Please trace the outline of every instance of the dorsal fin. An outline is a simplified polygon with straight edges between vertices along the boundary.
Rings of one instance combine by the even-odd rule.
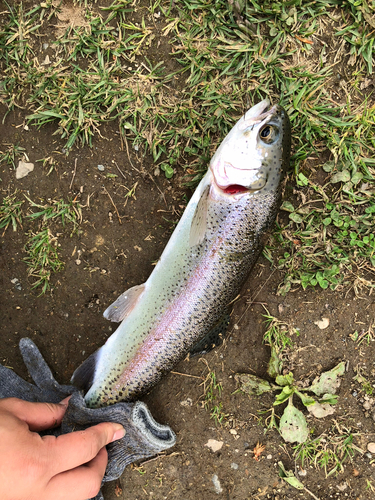
[[[128,316],[138,301],[145,288],[144,284],[140,285],[137,285],[129,289],[119,296],[105,311],[103,315],[108,320],[115,322],[121,322],[124,318]]]
[[[194,215],[192,220],[189,238],[189,242],[190,248],[203,242],[206,232],[207,224],[208,199],[210,187],[208,184],[204,190],[198,203],[196,207]]]

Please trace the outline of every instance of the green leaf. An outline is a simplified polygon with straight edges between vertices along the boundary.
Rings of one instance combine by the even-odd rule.
[[[293,443],[295,442],[302,443],[306,441],[309,435],[309,431],[307,425],[306,419],[301,411],[294,407],[294,406],[290,397],[288,405],[285,409],[283,414],[280,420],[279,427],[279,431],[283,439],[287,442]]]
[[[323,165],[322,167],[325,172],[331,172],[335,167],[335,162],[333,161],[329,161],[324,164]]]
[[[292,203],[288,201],[284,201],[281,206],[281,210],[282,210],[293,213],[295,209]]]
[[[277,395],[273,404],[275,406],[283,403],[293,394],[294,390],[294,389],[289,386],[285,386],[281,392],[281,393]]]
[[[283,386],[292,385],[294,380],[293,374],[292,372],[288,372],[290,373],[286,375],[278,375],[276,378],[276,384],[280,385],[278,386]]]
[[[316,400],[312,397],[300,392],[296,390],[295,393],[299,396],[302,401],[303,404],[307,407],[312,405],[315,404]]]
[[[275,379],[280,373],[282,369],[282,362],[278,355],[277,349],[275,347],[273,343],[270,344],[271,350],[271,356],[269,361],[268,366],[267,372],[269,376]]]
[[[296,213],[291,213],[289,216],[290,219],[294,222],[298,224],[303,222],[303,217],[300,215]]]
[[[313,384],[307,389],[314,393],[318,396],[321,396],[326,393],[331,394],[335,394],[337,389],[339,388],[341,382],[339,378],[341,376],[345,373],[345,362],[341,362],[335,367],[331,370],[323,373],[313,381]]]
[[[331,183],[346,182],[348,182],[350,179],[350,172],[347,170],[343,170],[342,172],[338,172],[331,176]]]
[[[279,476],[283,479],[289,484],[293,487],[297,489],[305,489],[304,485],[294,476],[293,472],[289,471],[286,471],[284,466],[282,462],[278,462],[279,468]]]
[[[272,391],[273,389],[269,382],[265,380],[254,375],[248,374],[241,374],[239,373],[235,375],[235,379],[240,385],[240,390],[247,394],[252,395],[260,395],[266,392]]]

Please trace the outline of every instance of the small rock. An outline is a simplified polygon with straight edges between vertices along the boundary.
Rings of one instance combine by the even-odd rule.
[[[307,471],[305,469],[302,469],[298,470],[298,475],[302,477],[305,477],[307,475]]]
[[[321,320],[317,321],[314,322],[314,324],[318,326],[320,330],[326,329],[329,325],[330,323],[329,318],[322,318]]]
[[[104,165],[100,165],[100,163],[97,167],[99,171],[104,171],[105,169]]]
[[[356,398],[358,394],[357,391],[354,390],[352,393],[352,396]]]
[[[76,259],[75,261],[76,265],[80,265],[81,264],[81,260],[80,259]]]
[[[232,464],[231,462],[231,468],[235,470],[238,470],[239,467],[238,464],[233,462]]]
[[[348,486],[348,485],[345,481],[336,486],[338,490],[342,492],[346,490]]]
[[[370,453],[375,453],[375,442],[370,442],[369,444],[368,442],[367,448]]]
[[[273,459],[272,458],[272,455],[270,454],[268,454],[266,458],[269,460]]]
[[[213,439],[209,439],[207,443],[204,445],[211,449],[212,453],[213,452],[219,451],[222,447],[224,443],[223,441],[218,441]]]
[[[212,481],[214,485],[215,491],[218,495],[219,494],[223,492],[223,490],[221,486],[220,482],[217,475],[215,473],[212,477]]]
[[[372,406],[371,402],[369,401],[365,401],[363,405],[363,408],[366,410],[370,410]]]
[[[187,398],[186,400],[180,402],[180,405],[186,407],[191,407],[193,403],[193,402],[191,398]]]
[[[237,435],[237,431],[234,429],[230,429],[229,432],[233,435]]]
[[[47,43],[43,43],[43,50],[47,50],[49,46],[49,44]]]
[[[22,286],[19,280],[17,279],[19,278],[15,278],[11,280],[11,283],[14,284],[15,288],[20,291],[22,290]]]
[[[31,172],[34,170],[34,164],[21,161],[19,161],[19,164],[16,170],[16,179],[20,179],[26,176]]]

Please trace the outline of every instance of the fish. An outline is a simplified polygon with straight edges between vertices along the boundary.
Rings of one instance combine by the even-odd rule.
[[[137,285],[124,292],[104,313],[106,319],[121,323],[104,345],[87,358],[74,372],[71,383],[85,392],[85,403],[92,408],[107,406],[123,401],[133,401],[148,391],[170,370],[189,353],[196,353],[208,350],[222,341],[232,303],[239,293],[262,249],[265,236],[274,222],[281,200],[282,182],[290,160],[291,132],[289,119],[285,110],[278,104],[271,106],[269,100],[265,99],[248,110],[237,122],[224,139],[211,159],[208,169],[195,191],[152,273],[144,284]]]

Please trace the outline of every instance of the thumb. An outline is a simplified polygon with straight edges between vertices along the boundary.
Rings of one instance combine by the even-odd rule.
[[[65,413],[67,406],[66,400],[58,404],[52,403],[36,403],[24,401],[16,398],[8,398],[1,401],[1,408],[8,411],[21,420],[28,424],[30,431],[40,431],[59,426]]]

